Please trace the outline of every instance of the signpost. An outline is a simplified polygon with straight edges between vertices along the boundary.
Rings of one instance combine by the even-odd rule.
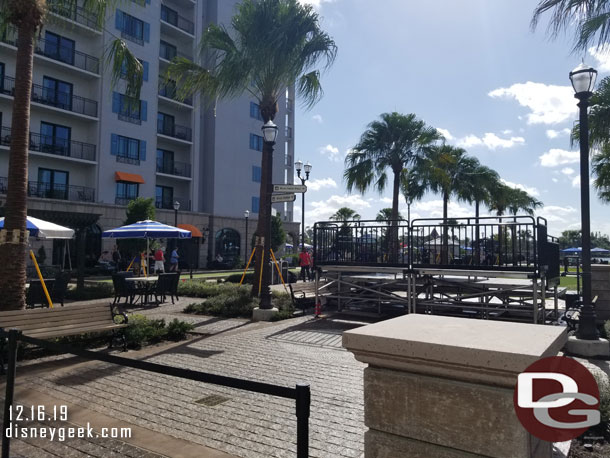
[[[303,185],[276,184],[274,184],[273,187],[273,192],[284,193],[305,193],[307,190],[307,186]]]
[[[297,199],[295,194],[277,194],[271,196],[271,203],[288,202],[293,202]]]

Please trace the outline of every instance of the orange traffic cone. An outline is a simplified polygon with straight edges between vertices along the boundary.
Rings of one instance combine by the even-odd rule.
[[[315,318],[318,318],[321,314],[321,303],[318,301],[315,305],[314,312]]]

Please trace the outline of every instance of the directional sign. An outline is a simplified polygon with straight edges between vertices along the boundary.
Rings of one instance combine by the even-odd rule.
[[[274,184],[273,187],[273,192],[292,193],[303,193],[307,191],[307,186],[303,185],[298,185]]]
[[[296,200],[296,195],[294,194],[280,194],[276,195],[272,195],[271,197],[271,201],[272,203],[285,202],[292,202]]]

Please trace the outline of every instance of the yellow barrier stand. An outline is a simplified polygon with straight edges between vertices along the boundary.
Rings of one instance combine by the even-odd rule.
[[[270,251],[271,257],[272,257],[279,275],[281,281],[285,289],[286,293],[288,293],[288,290],[283,278],[279,265],[279,264],[276,258],[272,249],[270,249]]]
[[[45,283],[35,256],[33,250],[30,250],[30,256],[34,264],[37,273],[44,291],[46,297],[50,308],[53,308],[53,304]]]
[[[133,264],[136,258],[135,255],[134,257],[130,263],[126,270],[126,272],[128,272]]]
[[[245,277],[247,271],[254,255],[256,250],[256,248],[253,248],[251,255],[245,268],[239,283],[239,286],[241,286]]]
[[[262,267],[260,271],[259,281],[258,296],[260,297],[262,286],[262,279],[264,267],[264,254],[263,252],[262,259],[262,263],[263,263]],[[264,251],[264,248],[263,249]]]

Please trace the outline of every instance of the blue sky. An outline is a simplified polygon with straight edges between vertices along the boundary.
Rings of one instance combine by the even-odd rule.
[[[508,184],[524,188],[546,204],[537,214],[548,218],[550,234],[559,235],[562,230],[580,228],[580,193],[578,152],[570,146],[567,134],[579,114],[567,74],[583,59],[599,71],[598,80],[610,74],[610,53],[595,52],[572,54],[571,36],[561,36],[552,41],[546,34],[545,20],[534,33],[529,26],[535,2],[526,0],[443,0],[426,2],[409,0],[302,0],[314,4],[322,18],[322,26],[334,39],[338,47],[337,61],[323,76],[324,98],[310,110],[297,109],[295,157],[314,165],[305,204],[306,226],[325,219],[342,206],[352,207],[366,219],[373,219],[380,208],[391,206],[390,189],[384,193],[348,194],[342,177],[345,155],[356,143],[368,124],[384,112],[413,113],[442,132],[450,143],[464,148],[484,164],[495,169]],[[610,206],[602,204],[591,190],[592,230],[610,234]],[[441,216],[443,203],[437,195],[427,194],[422,201],[411,206],[412,217]],[[451,217],[468,216],[474,212],[467,203],[453,201],[448,209]],[[295,221],[301,218],[300,198],[295,203]],[[401,210],[406,216],[406,203],[401,200]]]

